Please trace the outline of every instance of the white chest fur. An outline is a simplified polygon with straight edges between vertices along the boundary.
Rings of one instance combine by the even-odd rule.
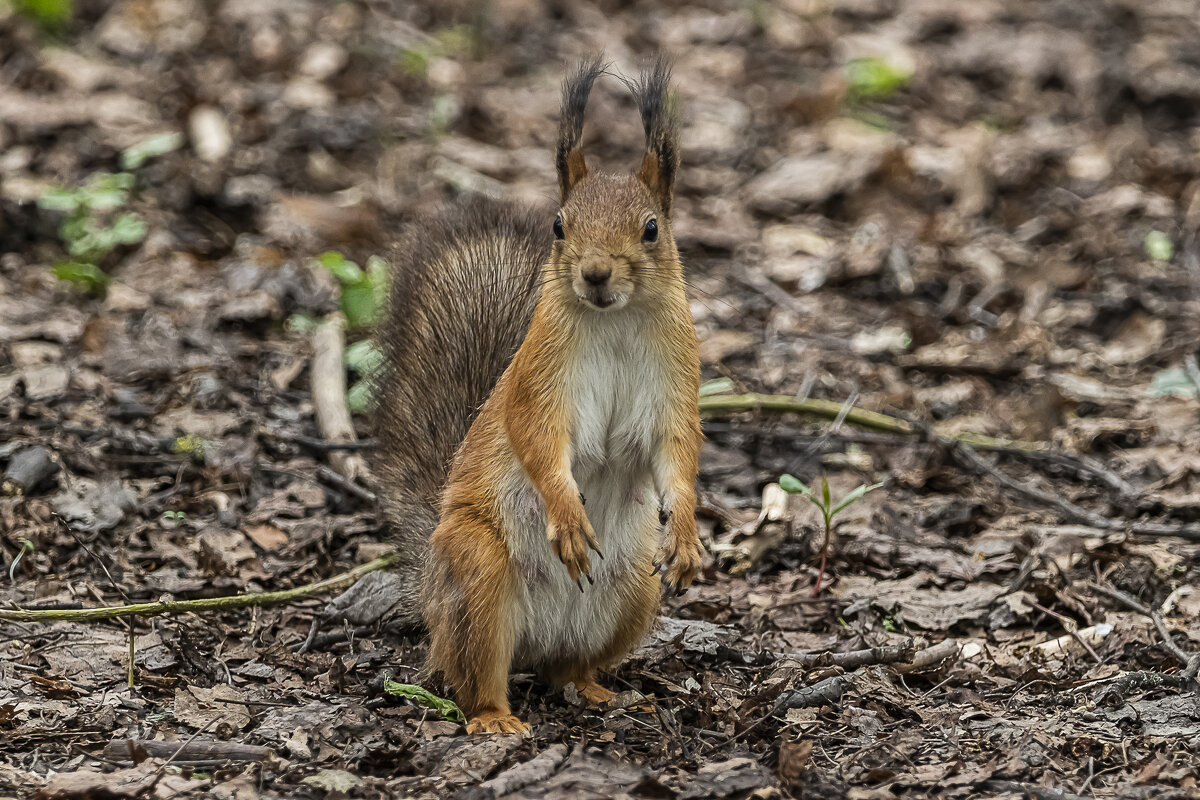
[[[585,509],[605,557],[591,553],[593,584],[586,583],[582,594],[552,551],[546,537],[546,517],[540,497],[519,468],[510,478],[504,509],[513,561],[523,588],[516,660],[531,666],[593,651],[607,641],[619,624],[621,588],[630,577],[650,570],[658,536],[658,499],[653,484],[651,464],[658,454],[664,400],[665,368],[658,352],[647,344],[653,340],[639,314],[631,313],[593,314],[579,334],[578,346],[565,377],[565,392],[569,413],[572,474],[586,501]]]

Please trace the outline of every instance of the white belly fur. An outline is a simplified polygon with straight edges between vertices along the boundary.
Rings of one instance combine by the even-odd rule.
[[[659,501],[652,482],[651,459],[659,446],[656,433],[661,413],[663,370],[657,356],[642,345],[648,339],[636,332],[639,322],[631,312],[596,315],[584,335],[568,381],[568,396],[574,411],[571,439],[572,473],[586,501],[585,509],[605,558],[590,552],[593,585],[585,580],[582,594],[552,550],[546,536],[546,520],[543,501],[518,465],[508,477],[501,504],[511,555],[522,590],[518,612],[516,662],[524,668],[593,655],[611,640],[617,629],[623,609],[620,587],[650,568],[657,545]]]

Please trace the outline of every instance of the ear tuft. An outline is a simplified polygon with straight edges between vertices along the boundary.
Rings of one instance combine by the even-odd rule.
[[[589,95],[595,80],[608,69],[600,54],[592,58],[581,61],[574,72],[567,77],[563,86],[563,95],[558,137],[555,156],[555,164],[560,186],[561,199],[564,203],[570,191],[588,172],[580,145],[581,141],[586,107]]]
[[[670,91],[671,68],[666,58],[660,54],[650,66],[643,71],[636,82],[625,81],[636,99],[646,136],[646,153],[638,175],[656,198],[665,214],[670,215],[672,205],[674,181],[680,162],[677,140],[678,116]]]

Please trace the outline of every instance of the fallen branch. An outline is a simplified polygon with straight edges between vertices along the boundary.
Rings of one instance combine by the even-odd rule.
[[[801,399],[787,396],[749,393],[738,395],[713,395],[701,397],[699,401],[701,413],[710,416],[743,411],[769,411],[798,414],[823,419],[838,420],[860,428],[893,435],[911,436],[923,433],[927,430],[904,419],[839,403],[811,398]],[[1103,483],[1125,500],[1136,498],[1139,493],[1135,487],[1093,458],[1056,451],[1047,443],[1004,439],[969,432],[949,433],[929,429],[935,439],[945,444],[962,444],[977,449],[1021,458],[1036,464],[1065,468]]]
[[[346,405],[346,373],[343,361],[345,320],[339,312],[328,316],[314,331],[312,337],[313,355],[310,368],[311,393],[319,429],[328,443],[354,442],[357,438],[349,410]],[[339,474],[351,481],[367,475],[370,471],[362,454],[342,451],[330,451],[329,462]]]
[[[1057,510],[1064,518],[1102,530],[1120,531],[1149,536],[1169,536],[1200,541],[1200,525],[1159,523],[1140,521],[1134,522],[1111,518],[1083,508],[1061,497],[1046,492],[1010,477],[979,454],[971,443],[962,439],[951,440],[927,426],[916,426],[931,438],[945,445],[950,455],[960,466],[979,475],[989,477],[1005,488],[1040,504]]]
[[[19,622],[73,621],[82,622],[133,617],[145,617],[206,611],[225,611],[246,608],[280,605],[302,598],[338,590],[354,583],[366,574],[384,569],[394,564],[398,557],[398,553],[389,553],[348,571],[321,581],[285,590],[189,600],[162,600],[153,602],[94,608],[55,610],[0,609],[0,620]]]
[[[746,411],[770,411],[799,414],[824,419],[835,420],[841,418],[843,422],[862,428],[887,433],[910,436],[920,434],[922,430],[908,421],[897,417],[831,401],[810,398],[800,399],[788,396],[748,393],[737,395],[710,395],[699,399],[700,414],[711,416]],[[960,442],[980,449],[1019,452],[1050,452],[1049,445],[1044,443],[1004,439],[968,432],[951,434],[938,432],[937,437],[945,442]]]
[[[777,654],[778,659],[788,659],[797,662],[803,666],[813,668],[832,666],[848,669],[855,669],[861,666],[909,661],[914,657],[914,641],[909,639],[901,643],[839,653],[835,653],[827,651],[819,653]]]
[[[146,757],[159,758],[171,758],[177,763],[210,762],[259,762],[269,758],[273,752],[270,747],[212,740],[201,740],[185,742],[132,739],[119,739],[108,742],[103,752],[103,758],[114,761],[138,763]]]
[[[1093,582],[1086,582],[1087,587],[1120,603],[1134,611],[1150,618],[1161,638],[1163,649],[1180,663],[1181,667],[1180,677],[1189,681],[1195,679],[1200,671],[1200,654],[1190,655],[1175,643],[1168,628],[1158,611],[1146,606],[1133,597],[1117,589]]]

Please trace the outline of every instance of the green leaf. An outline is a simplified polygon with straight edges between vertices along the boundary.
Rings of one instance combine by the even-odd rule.
[[[121,153],[120,160],[122,169],[132,171],[141,168],[148,160],[175,151],[183,145],[183,136],[177,132],[171,132],[152,136],[128,148]]]
[[[377,348],[372,340],[362,340],[345,347],[344,359],[348,368],[361,375],[370,375],[376,373],[383,363],[383,356],[381,351]]]
[[[114,244],[134,244],[143,240],[147,232],[147,226],[138,214],[130,212],[125,212],[115,217],[109,230]]]
[[[377,308],[374,289],[366,280],[355,283],[344,283],[341,289],[341,306],[347,322],[347,326],[352,329],[370,325],[376,318]]]
[[[373,390],[375,384],[369,379],[365,378],[356,382],[347,390],[346,399],[347,408],[352,413],[365,414],[372,410],[374,398]]]
[[[310,315],[305,313],[298,312],[291,315],[286,321],[285,326],[289,330],[301,333],[310,333],[316,328],[319,323],[317,319]]]
[[[14,5],[18,11],[44,28],[57,31],[71,21],[74,11],[74,0],[15,0]]]
[[[848,94],[851,99],[856,100],[885,97],[904,87],[912,76],[908,70],[876,57],[855,58],[847,64],[844,71],[848,82]]]
[[[1168,235],[1158,230],[1152,230],[1145,235],[1144,245],[1145,251],[1152,260],[1160,262],[1167,262],[1172,259],[1174,252],[1173,243]]]
[[[348,260],[339,252],[329,251],[322,254],[315,259],[319,265],[326,269],[342,284],[363,282],[364,278],[363,272],[356,263]]]
[[[869,485],[861,485],[856,488],[840,499],[836,507],[832,509],[830,516],[834,516],[861,498],[867,493],[883,486],[882,482]]]
[[[417,685],[400,683],[392,680],[385,681],[384,689],[387,693],[404,698],[437,711],[443,719],[450,721],[465,722],[465,717],[457,705],[452,701],[438,697],[422,687]]]
[[[823,474],[822,477],[822,497],[824,508],[829,509],[831,505],[831,495],[827,475]]]
[[[85,186],[80,189],[82,204],[93,210],[109,210],[121,207],[127,202],[129,193],[134,183],[134,176],[130,173],[98,173],[93,175]]]
[[[388,263],[381,257],[374,255],[368,258],[366,269],[367,278],[371,284],[374,295],[374,314],[378,317],[386,307],[388,291],[390,284]]]
[[[733,381],[728,378],[718,378],[704,383],[700,386],[698,396],[703,397],[711,396],[726,393],[732,391],[734,387]]]
[[[38,198],[37,203],[40,208],[51,211],[73,212],[80,207],[82,200],[79,191],[73,188],[53,188]]]
[[[1157,371],[1153,377],[1150,389],[1151,394],[1158,397],[1171,396],[1183,398],[1200,397],[1200,389],[1185,369],[1178,368]]]
[[[785,474],[780,477],[778,482],[781,488],[786,492],[793,494],[801,494],[811,499],[815,499],[811,490],[800,480],[789,474]]]
[[[69,261],[56,264],[52,269],[52,273],[56,278],[70,283],[90,293],[98,294],[104,290],[110,281],[110,277],[95,265],[90,263]]]

